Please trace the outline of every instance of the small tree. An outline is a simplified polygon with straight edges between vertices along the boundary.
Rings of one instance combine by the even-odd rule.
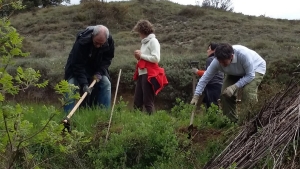
[[[0,0],[0,11],[4,6],[11,10],[8,15],[3,15],[0,19],[0,168],[4,168],[8,169],[15,168],[39,168],[37,167],[48,159],[38,159],[39,161],[35,158],[35,152],[30,151],[28,147],[33,147],[37,145],[49,145],[58,152],[69,153],[76,145],[80,141],[83,134],[77,133],[76,138],[72,137],[67,141],[68,147],[62,146],[61,139],[62,141],[61,131],[63,126],[60,124],[53,121],[54,116],[60,113],[59,111],[52,106],[48,107],[44,106],[42,112],[36,112],[31,108],[17,104],[13,104],[5,99],[6,94],[15,95],[27,89],[32,86],[42,88],[48,84],[48,81],[40,82],[41,73],[31,68],[23,69],[21,66],[14,70],[14,57],[25,57],[30,54],[21,51],[23,38],[18,34],[16,29],[10,25],[9,18],[14,9],[23,9],[24,7],[20,0],[8,0],[4,1]],[[36,128],[36,126],[24,118],[25,115],[32,113],[40,113],[50,117],[40,121],[42,128]],[[70,88],[67,82],[63,81],[55,87],[58,93],[71,93],[77,88]],[[66,104],[67,100],[61,98],[62,104]],[[73,93],[72,97],[79,96]],[[14,72],[8,71],[10,67]]]
[[[223,10],[227,11],[231,11],[232,13],[233,9],[231,0],[203,0],[201,5],[199,6],[206,7],[210,7]]]

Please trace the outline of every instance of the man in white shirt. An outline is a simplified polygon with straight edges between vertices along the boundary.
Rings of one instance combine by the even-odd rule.
[[[264,59],[258,54],[254,51],[244,46],[240,45],[235,45],[231,46],[230,44],[223,43],[225,44],[219,44],[215,51],[215,58],[204,74],[200,79],[197,85],[191,104],[196,104],[206,85],[213,77],[219,70],[225,73],[225,77],[224,82],[222,88],[221,101],[223,112],[225,115],[229,117],[232,121],[237,122],[238,119],[236,111],[236,107],[235,94],[237,90],[243,88],[242,99],[242,107],[245,108],[253,101],[257,102],[257,91],[258,87],[262,80],[266,71],[266,63]],[[245,113],[244,116],[248,116]]]

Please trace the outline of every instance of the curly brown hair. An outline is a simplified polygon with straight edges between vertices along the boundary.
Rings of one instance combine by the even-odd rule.
[[[147,36],[152,33],[154,33],[154,28],[152,24],[147,20],[139,20],[135,26],[134,26],[133,30],[139,33],[143,34]]]

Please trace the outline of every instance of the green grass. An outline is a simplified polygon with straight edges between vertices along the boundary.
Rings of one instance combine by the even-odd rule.
[[[76,130],[83,132],[89,136],[91,136],[94,131],[92,130],[96,128],[95,124],[96,125],[98,121],[109,121],[110,114],[111,113],[106,110],[101,109],[97,108],[78,108],[73,115],[71,119],[73,129]],[[34,110],[30,113],[24,114],[24,119],[25,119],[31,122],[35,125],[41,127],[41,126],[40,122],[44,120],[48,120],[52,114],[47,112],[44,106],[50,106],[46,104],[45,104],[30,102],[32,103],[23,103],[22,105],[28,107],[26,108]],[[55,109],[57,109],[60,113],[56,115],[53,119],[55,122],[60,123],[70,112],[69,111],[66,115],[65,113],[61,107],[57,105],[56,106],[54,105]]]
[[[99,121],[103,122],[107,121],[107,123],[108,123],[110,116],[110,112],[100,109],[82,109],[78,111],[77,111],[73,118],[72,119],[72,123],[75,130],[81,131],[85,133],[90,136],[94,133],[94,129],[97,129],[97,122]]]
[[[73,130],[73,134],[65,136],[61,141],[61,136],[52,135],[55,142],[45,142],[42,136],[38,135],[42,142],[35,144],[30,144],[25,150],[32,153],[39,158],[33,161],[40,167],[71,168],[98,168],[119,168],[122,166],[128,168],[160,168],[164,169],[171,168],[201,168],[213,157],[217,155],[224,149],[230,138],[238,132],[238,128],[225,119],[226,118],[213,107],[201,113],[196,113],[194,123],[197,127],[194,131],[194,136],[193,141],[187,139],[187,130],[190,114],[193,107],[178,99],[176,105],[169,111],[159,111],[150,116],[145,113],[128,109],[128,103],[120,99],[117,103],[115,107],[110,130],[109,140],[105,144],[105,138],[110,117],[110,111],[106,111],[99,109],[79,109],[71,118]],[[24,119],[33,124],[35,131],[39,131],[42,127],[41,122],[47,120],[52,113],[48,111],[50,106],[45,107],[37,103],[28,103],[23,105],[31,108],[34,111],[26,111]],[[57,128],[61,131],[63,126],[60,122],[65,115],[59,106],[55,106],[59,112],[54,118],[51,126]],[[66,162],[66,159],[77,161],[73,163]],[[28,168],[33,165],[28,161]],[[53,125],[54,122],[61,125]],[[65,143],[60,146],[60,142]],[[21,164],[17,161],[16,165]]]

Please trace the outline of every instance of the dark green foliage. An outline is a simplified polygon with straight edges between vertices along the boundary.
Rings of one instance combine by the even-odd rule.
[[[89,2],[83,3],[83,10],[88,10],[90,14],[89,15],[85,21],[89,24],[96,25],[94,24],[100,23],[109,27],[114,27],[116,26],[120,28],[124,28],[122,24],[125,23],[124,17],[125,19],[128,13],[128,6],[126,5],[118,4],[114,4],[102,3],[98,1],[91,1],[93,2]],[[112,20],[114,20],[114,22],[118,24],[118,26],[116,25],[112,26]],[[81,18],[85,17],[82,14]]]
[[[198,17],[196,18],[204,16],[206,14],[205,9],[202,8],[198,6],[187,6],[181,10],[178,14],[178,15],[182,16],[191,17]]]
[[[93,164],[98,168],[145,168],[150,167],[154,164],[159,162],[171,160],[175,156],[176,150],[178,143],[172,123],[172,119],[168,115],[163,112],[159,112],[152,116],[134,114],[130,115],[130,120],[127,116],[127,122],[123,124],[122,131],[119,133],[111,133],[110,139],[108,143],[100,145],[100,147],[96,147],[89,151],[89,158],[93,159]]]
[[[193,106],[182,101],[182,100],[178,98],[177,97],[175,106],[171,108],[170,115],[175,117],[178,118],[184,119],[189,117],[189,115],[193,110]]]
[[[225,147],[223,141],[225,140],[220,140],[216,139],[218,140],[213,140],[207,143],[206,147],[205,147],[204,151],[197,152],[197,159],[200,164],[202,167],[210,160],[215,157],[220,153],[222,152],[222,151]]]
[[[228,128],[234,126],[234,122],[233,124],[228,117],[224,115],[223,114],[219,109],[218,111],[218,106],[212,104],[212,106],[207,109],[204,114],[201,118],[199,127],[201,128],[205,127],[219,129]]]
[[[300,59],[300,55],[298,54],[295,55],[297,56],[292,56],[285,58],[287,57],[277,59],[270,62],[268,68],[266,76],[264,79],[265,83],[273,84],[271,83],[287,84],[292,79],[296,77],[296,74],[292,74],[296,71],[296,68],[299,64]]]

